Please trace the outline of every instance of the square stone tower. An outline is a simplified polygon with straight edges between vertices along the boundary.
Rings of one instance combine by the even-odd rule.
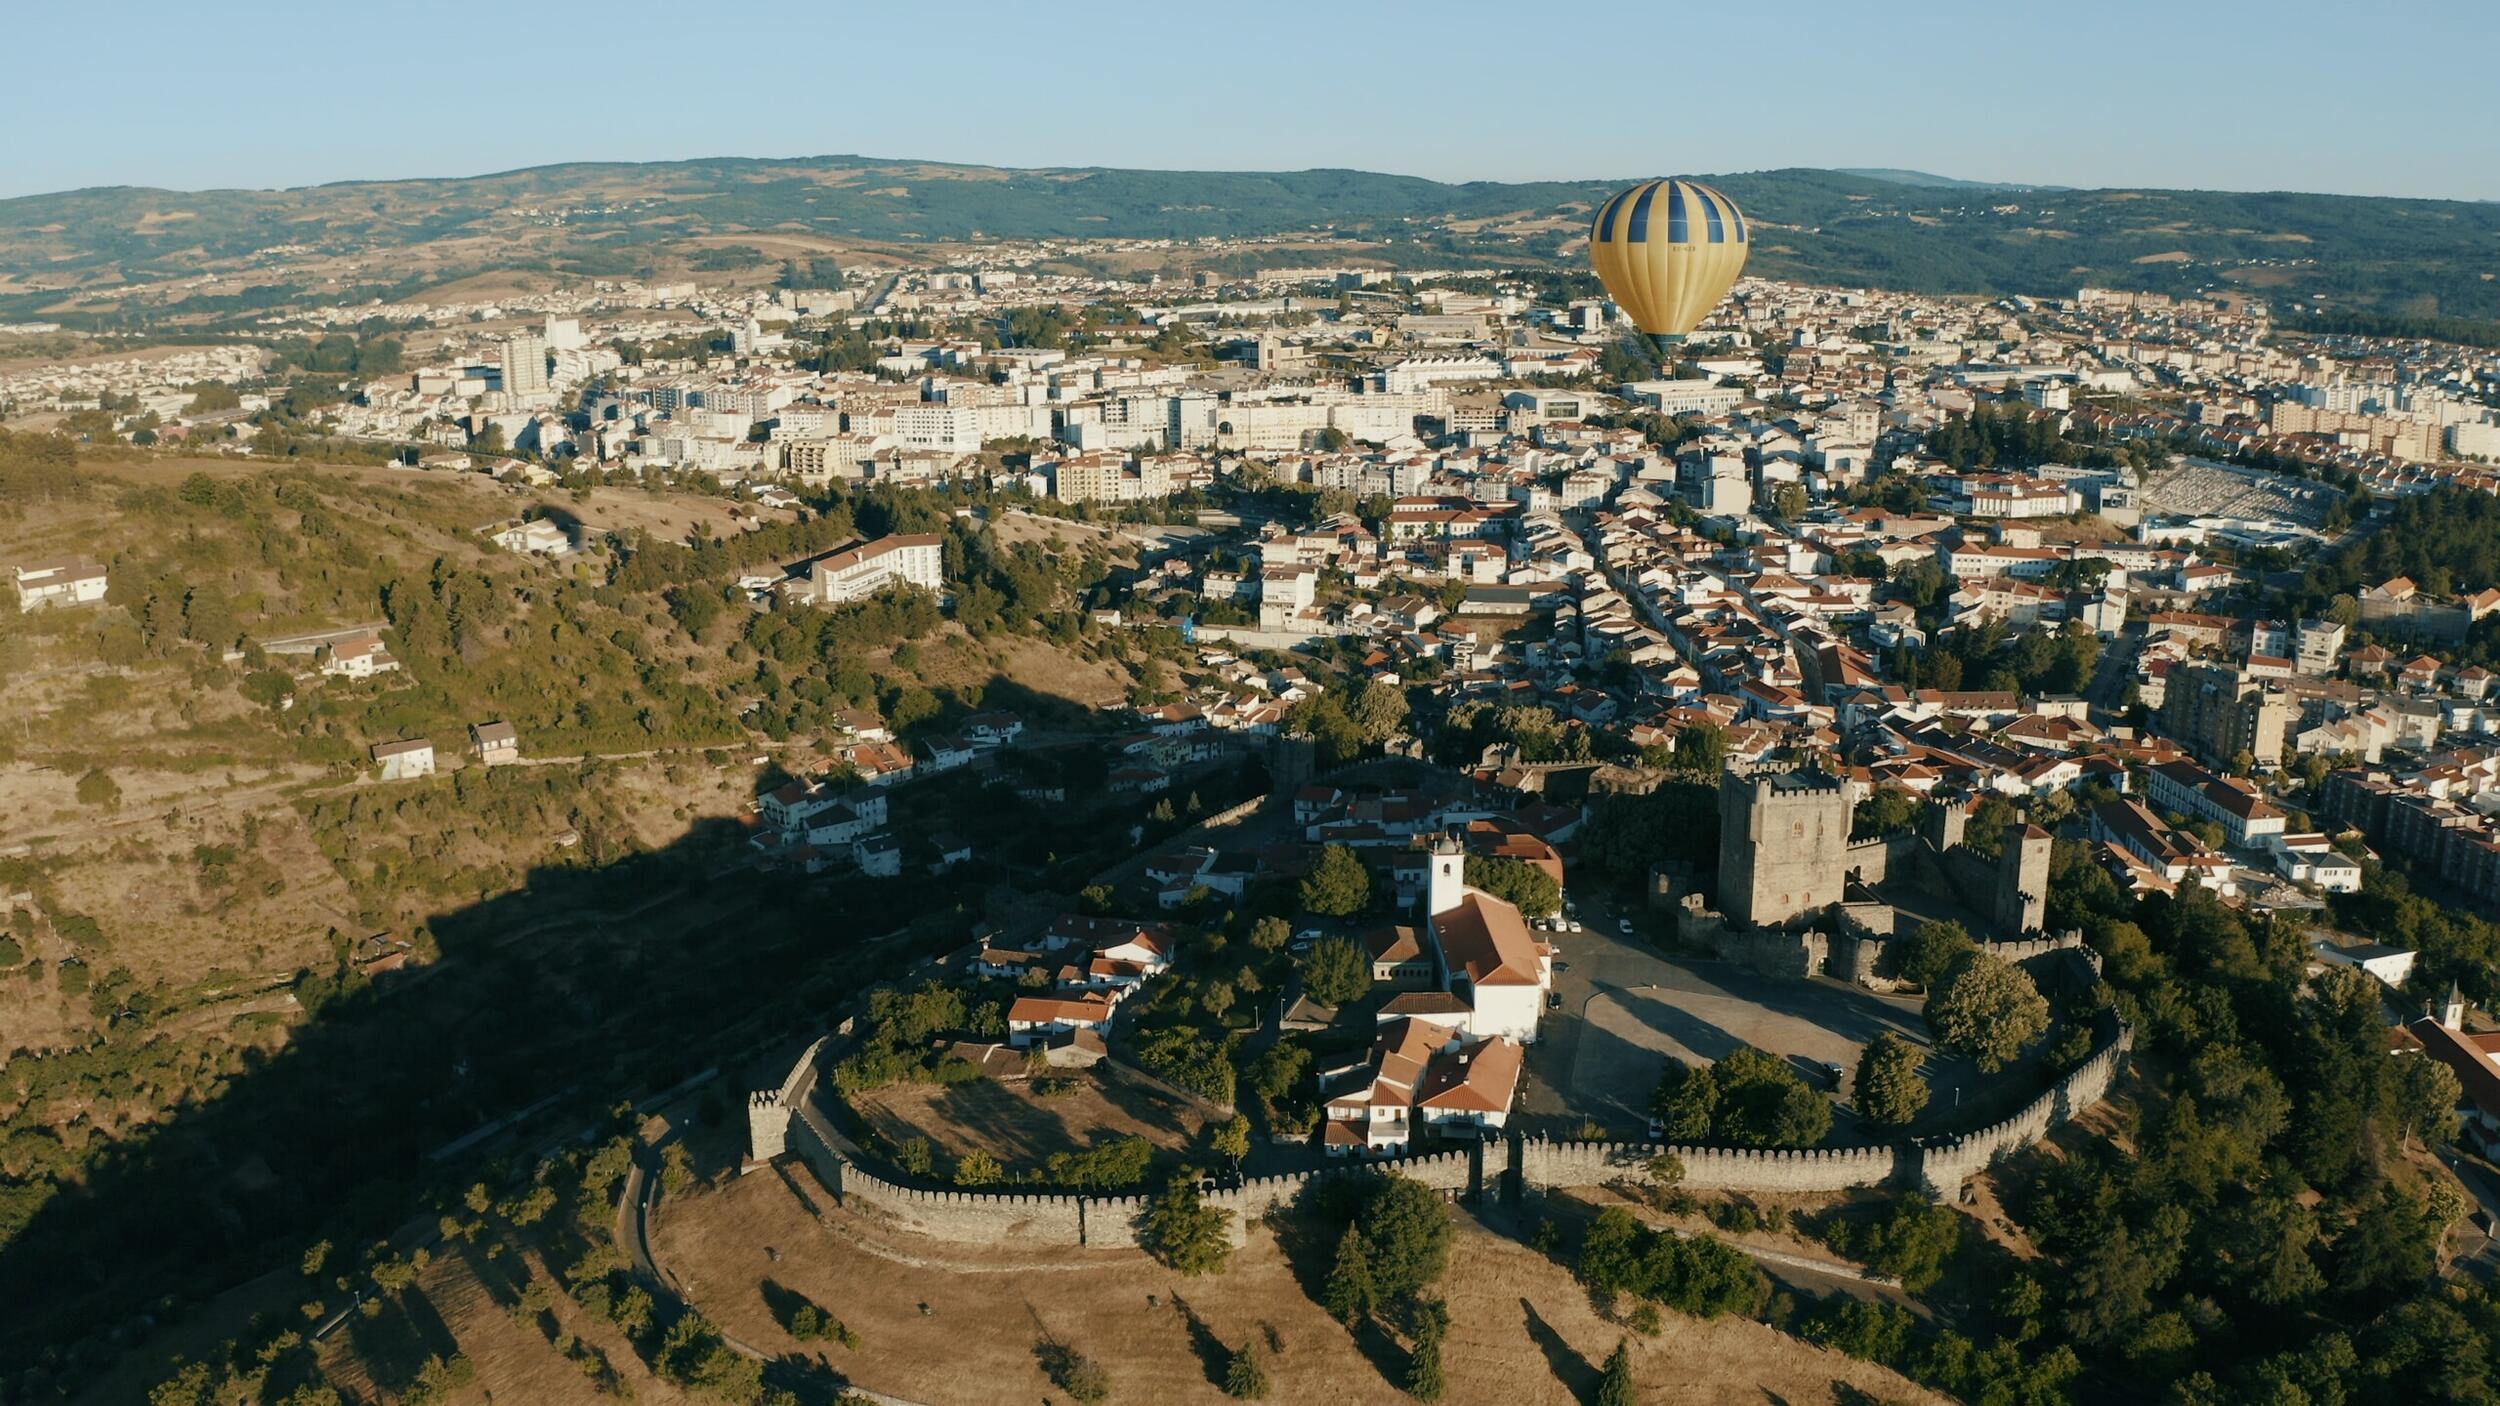
[[[1777,927],[1843,899],[1848,870],[1847,849],[1853,823],[1854,788],[1845,781],[1816,770],[1757,769],[1723,774],[1720,791],[1719,908],[1728,920],[1738,926]]]
[[[2010,825],[2004,836],[1992,917],[2008,936],[2018,939],[2037,935],[2045,927],[2045,904],[2054,838],[2035,824]]]

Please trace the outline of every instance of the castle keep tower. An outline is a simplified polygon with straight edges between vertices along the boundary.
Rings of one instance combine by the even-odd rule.
[[[1773,928],[1843,899],[1848,870],[1847,848],[1853,822],[1853,786],[1838,778],[1811,770],[1758,770],[1723,774],[1720,789],[1719,909],[1732,924]]]
[[[2053,839],[2048,832],[2033,824],[2009,826],[2004,836],[1992,916],[1999,928],[2012,938],[2034,936],[2043,930]]]

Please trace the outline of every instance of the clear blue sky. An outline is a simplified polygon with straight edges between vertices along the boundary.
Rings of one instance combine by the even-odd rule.
[[[99,0],[98,4],[21,6],[8,23],[14,64],[0,91],[0,196],[100,185],[288,186],[350,179],[466,175],[562,161],[858,154],[1014,165],[1240,169],[1355,167],[1453,179],[1614,178],[1798,166],[1895,167],[2006,181],[2500,198],[2500,100],[2480,72],[2500,49],[2500,2],[2429,0],[2385,12],[2321,0],[2111,0],[2039,9],[2005,0],[1698,5],[1659,0],[1553,3],[1062,0],[1058,3],[672,3],[505,0],[473,5],[321,5],[283,0]]]

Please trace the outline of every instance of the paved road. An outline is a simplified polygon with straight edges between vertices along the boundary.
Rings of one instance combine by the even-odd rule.
[[[2145,642],[2145,630],[2141,624],[2131,624],[2103,649],[2092,680],[2087,684],[2084,695],[2088,704],[2101,715],[2103,722],[2114,720],[2121,707],[2137,655]]]
[[[275,655],[309,655],[315,653],[322,644],[332,644],[364,634],[375,633],[389,628],[388,621],[375,621],[324,630],[273,638],[261,641],[263,652]]]

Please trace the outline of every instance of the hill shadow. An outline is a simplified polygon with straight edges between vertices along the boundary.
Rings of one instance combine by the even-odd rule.
[[[234,1073],[141,1131],[88,1154],[81,1179],[39,1198],[0,1182],[0,1378],[14,1401],[71,1396],[111,1366],[163,1357],[172,1344],[158,1334],[210,1299],[276,1270],[288,1276],[253,1288],[281,1312],[332,1285],[291,1279],[308,1245],[421,1244],[470,1183],[504,1175],[608,1122],[616,1102],[660,1093],[713,1065],[733,1070],[757,1051],[816,1028],[864,987],[964,941],[978,915],[979,892],[941,878],[815,878],[744,870],[744,827],[702,821],[666,847],[602,862],[540,866],[514,891],[426,918],[442,955],[425,966],[375,976],[354,968],[300,974],[297,985],[310,1011],[279,1050],[236,1053]],[[164,1034],[134,1016],[112,1031],[98,1052],[106,1070],[137,1068],[136,1052]],[[346,1332],[382,1332],[352,1313]]]

